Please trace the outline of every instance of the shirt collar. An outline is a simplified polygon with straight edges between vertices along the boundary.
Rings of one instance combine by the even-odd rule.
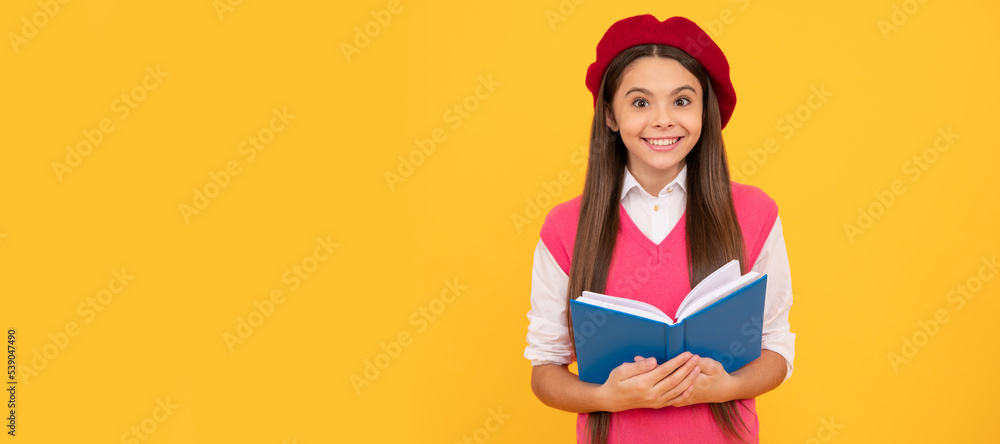
[[[626,166],[620,200],[623,200],[629,191],[636,187],[640,193],[641,193],[651,197],[641,186],[628,169]],[[658,197],[664,197],[667,193],[666,189],[673,187],[686,192],[686,173],[687,165],[685,165],[674,180],[669,183],[659,191]]]

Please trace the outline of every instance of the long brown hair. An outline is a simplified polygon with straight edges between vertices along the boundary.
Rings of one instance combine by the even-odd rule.
[[[732,201],[728,163],[721,131],[721,119],[717,99],[701,63],[681,50],[671,46],[647,44],[629,48],[621,53],[609,64],[599,89],[592,126],[589,158],[569,279],[568,298],[577,298],[585,291],[604,292],[619,225],[620,194],[628,152],[619,135],[606,126],[606,115],[626,68],[635,60],[642,57],[664,57],[676,60],[698,79],[704,92],[702,131],[698,142],[685,159],[688,168],[686,214],[688,272],[691,285],[695,285],[716,269],[733,259],[739,259],[745,274],[750,269],[745,260],[743,238]],[[747,442],[740,434],[736,422],[749,431],[738,412],[735,401],[709,404],[716,423],[732,438]],[[611,424],[611,412],[591,412],[588,419],[589,443],[606,444]],[[573,326],[567,299],[567,325]],[[570,328],[570,337],[575,349],[574,333]]]

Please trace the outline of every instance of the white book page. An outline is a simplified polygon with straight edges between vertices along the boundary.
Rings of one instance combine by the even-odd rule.
[[[667,315],[653,305],[640,301],[601,294],[588,291],[584,291],[581,297],[576,299],[577,301],[591,305],[606,308],[665,323],[669,325],[675,324]]]
[[[677,317],[679,321],[692,314],[731,294],[747,285],[757,279],[761,274],[751,271],[735,280],[702,295],[685,306],[682,303],[683,308],[678,310]],[[690,302],[685,299],[685,303]]]
[[[734,259],[713,272],[692,289],[678,307],[677,313],[688,312],[687,307],[701,299],[705,295],[712,292],[725,285],[740,278],[741,273],[739,260]]]

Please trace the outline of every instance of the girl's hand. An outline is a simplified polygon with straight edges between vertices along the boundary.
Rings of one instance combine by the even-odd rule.
[[[695,380],[689,395],[677,402],[674,406],[682,406],[703,403],[717,403],[727,401],[731,399],[730,393],[733,393],[733,389],[736,382],[735,378],[725,371],[724,367],[719,362],[707,357],[701,357],[699,365],[700,371]]]
[[[608,379],[599,389],[605,401],[608,411],[614,412],[638,408],[657,408],[684,405],[695,389],[694,384],[699,374],[698,363],[701,358],[686,351],[671,360],[657,366],[654,358],[644,358],[637,355],[635,363],[624,363],[610,373]]]

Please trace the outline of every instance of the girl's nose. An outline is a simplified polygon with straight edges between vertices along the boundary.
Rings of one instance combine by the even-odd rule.
[[[655,116],[654,115],[653,127],[658,128],[668,128],[673,126],[673,116],[669,109],[659,108]]]

